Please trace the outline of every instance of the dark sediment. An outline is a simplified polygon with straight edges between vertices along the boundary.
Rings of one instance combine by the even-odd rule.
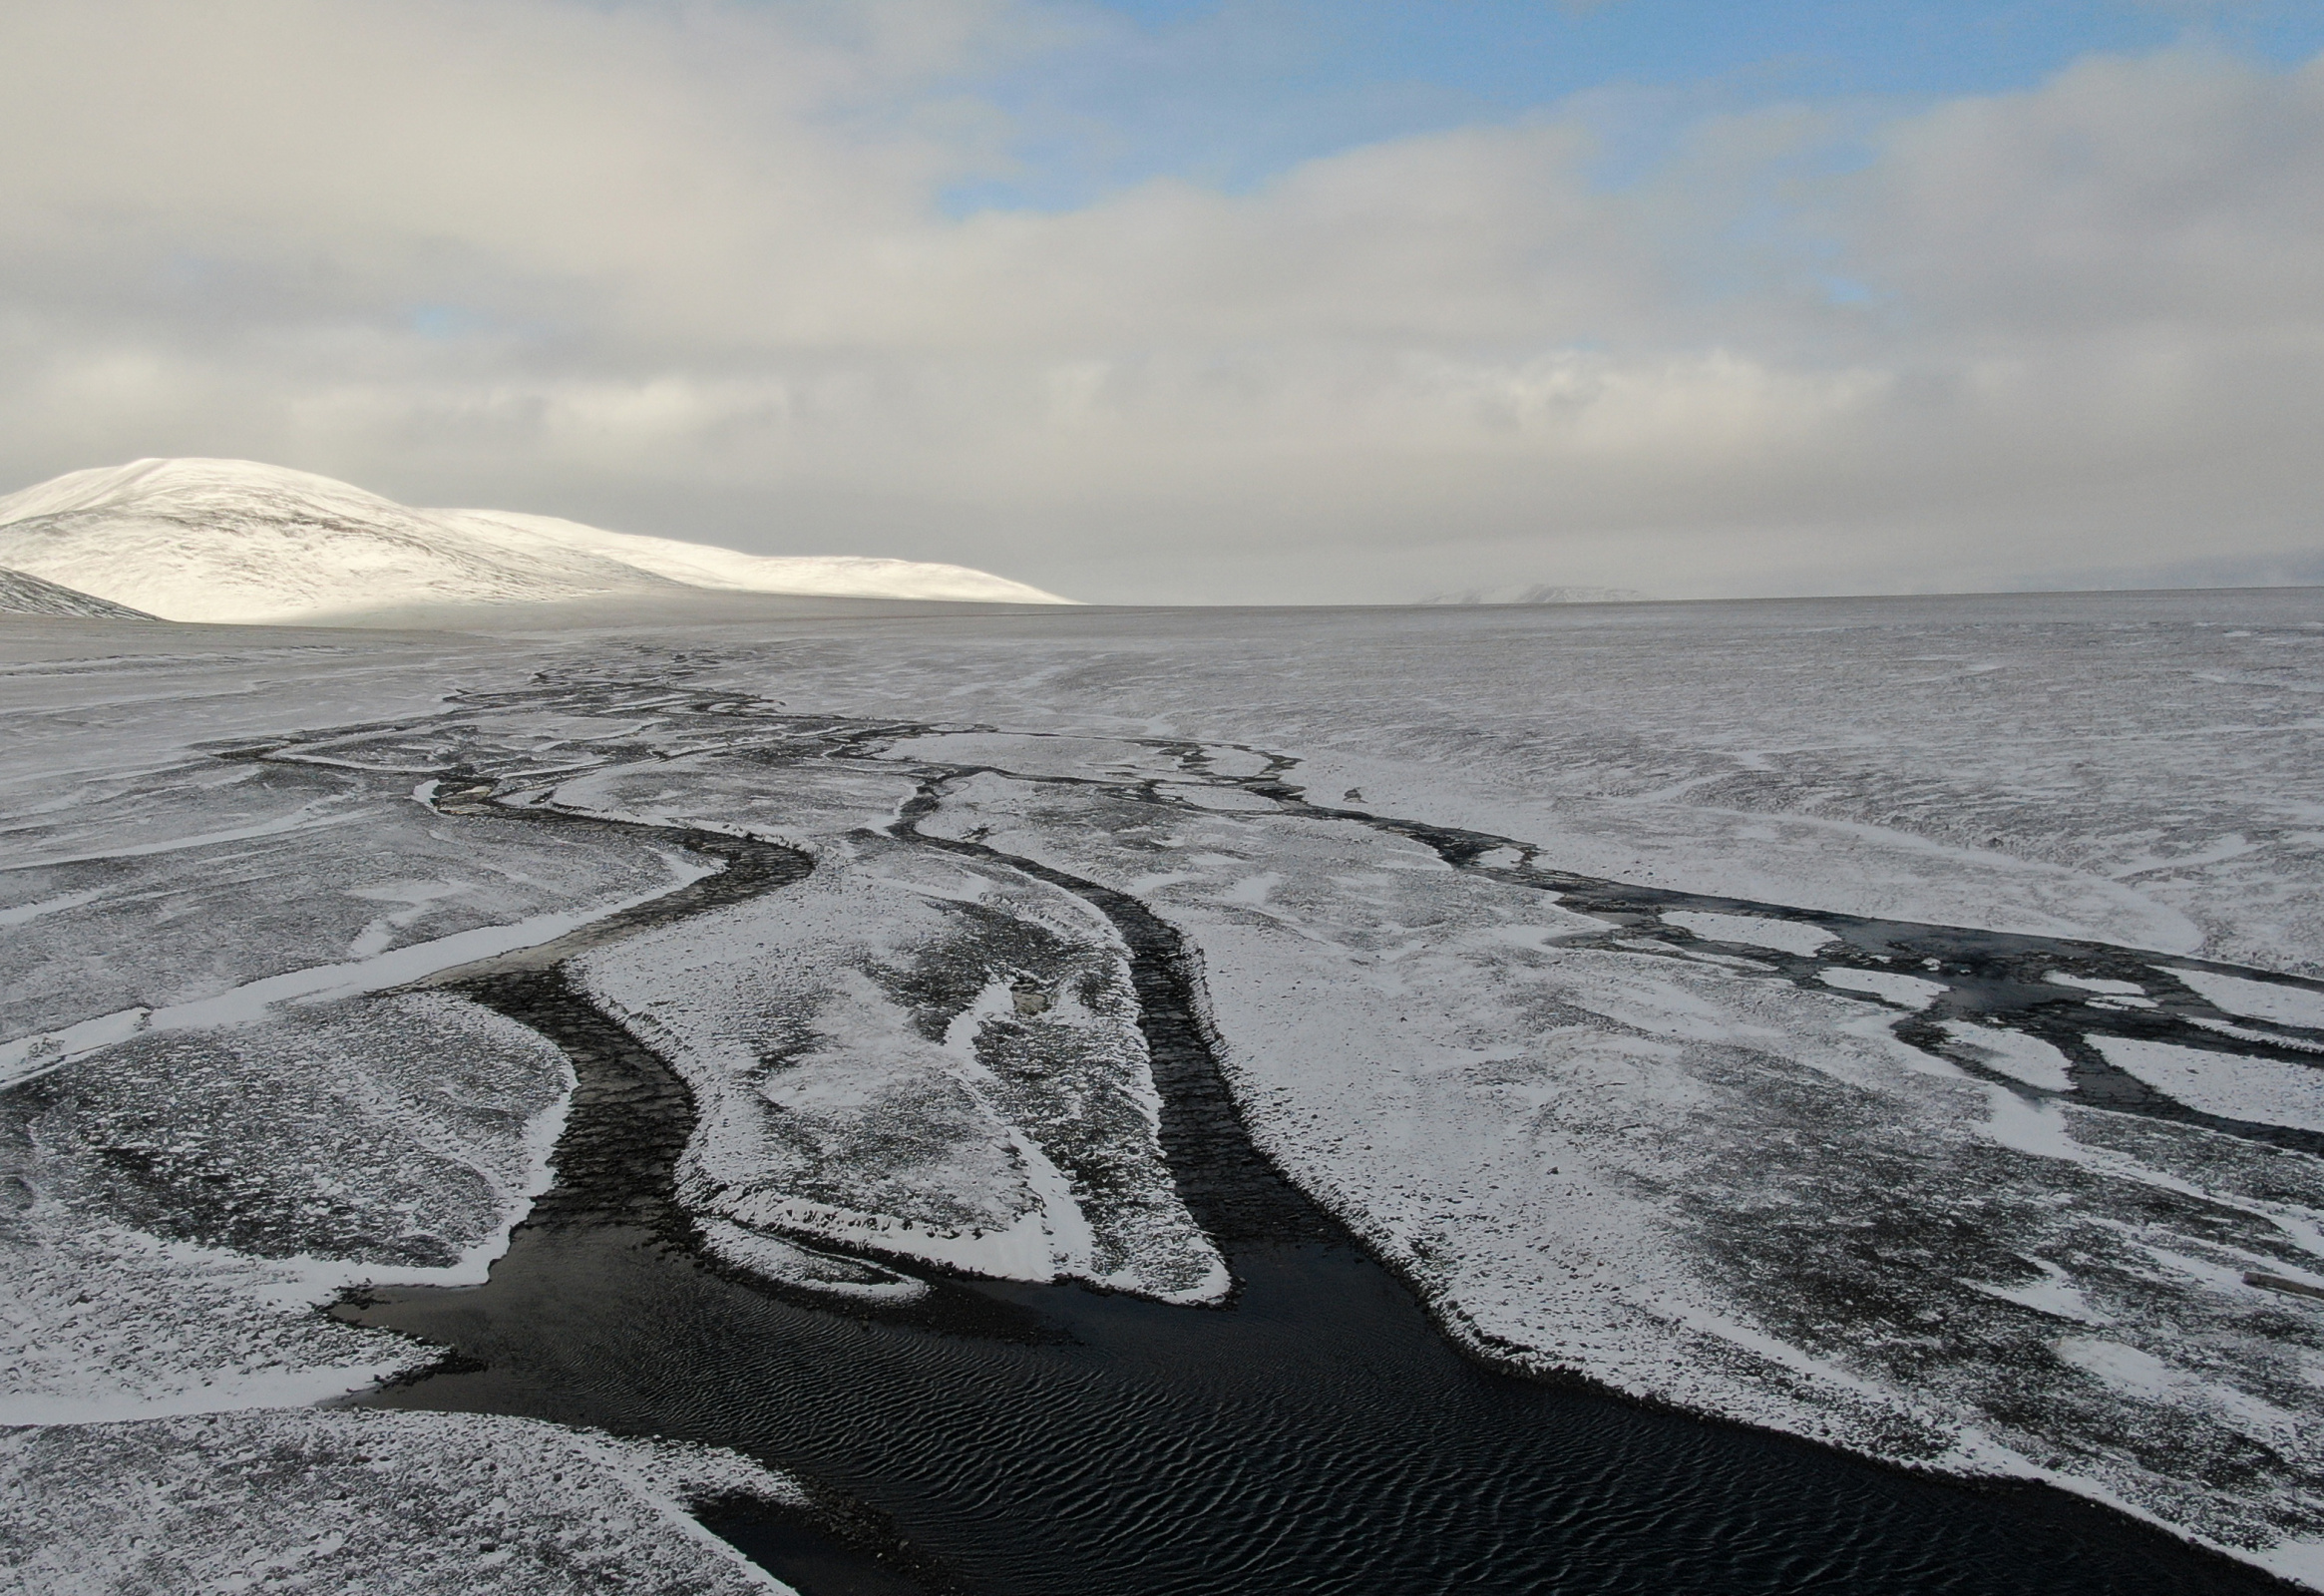
[[[675,1201],[675,1170],[695,1124],[695,1104],[685,1083],[664,1061],[573,991],[561,969],[481,977],[451,990],[538,1031],[565,1052],[575,1068],[577,1082],[566,1126],[554,1153],[554,1183],[534,1204],[526,1223],[533,1226],[633,1225],[682,1239],[692,1226]]]

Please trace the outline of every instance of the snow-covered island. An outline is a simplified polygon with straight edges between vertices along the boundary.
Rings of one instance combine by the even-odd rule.
[[[0,1431],[7,1566],[30,1589],[754,1590],[782,1587],[704,1520],[720,1502],[813,1517],[847,1494],[775,1440],[733,1452],[698,1415],[654,1438],[621,1392],[588,1392],[605,1425],[546,1422],[480,1359],[385,1328],[411,1302],[450,1326],[525,1225],[632,1232],[701,1281],[849,1331],[815,1356],[875,1363],[899,1337],[952,1335],[964,1303],[1039,1317],[1044,1286],[1141,1325],[1221,1324],[1260,1300],[1251,1238],[1308,1202],[1418,1295],[1438,1333],[1488,1365],[1944,1478],[2038,1481],[2221,1555],[2218,1589],[2324,1581],[2324,808],[2314,695],[2324,681],[2324,601],[2314,590],[1690,604],[1472,604],[1359,611],[1103,611],[952,567],[847,574],[510,516],[419,511],[271,468],[151,461],[0,499],[2,587],[8,849],[0,874]],[[458,630],[219,623],[345,615],[379,600],[475,605]],[[739,592],[978,600],[886,613],[722,609]],[[555,607],[604,594],[654,600],[635,617]],[[1287,1177],[1273,1221],[1236,1204]],[[937,1421],[896,1400],[882,1424]]]

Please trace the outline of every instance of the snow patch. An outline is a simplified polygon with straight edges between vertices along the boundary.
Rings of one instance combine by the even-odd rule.
[[[1885,1001],[1912,1008],[1924,1008],[1949,990],[1944,984],[1901,974],[1838,968],[1818,972],[1819,981],[1835,989],[1872,996]]]
[[[1957,1049],[1986,1066],[2043,1090],[2063,1092],[2074,1089],[2068,1057],[2051,1043],[2017,1030],[1957,1020],[1940,1022]]]
[[[2324,1029],[2324,993],[2312,989],[2266,983],[2175,966],[2168,972],[2219,1009],[2243,1016],[2296,1027]]]
[[[2324,1131],[2324,1067],[2190,1048],[2169,1043],[2108,1036],[2092,1036],[2091,1041],[2113,1064],[2188,1107],[2231,1119]]]
[[[615,1589],[644,1596],[792,1596],[792,1592],[694,1520],[692,1504],[733,1495],[804,1506],[803,1488],[737,1453],[669,1441],[623,1439],[524,1418],[477,1414],[299,1410],[176,1417],[0,1433],[0,1529],[23,1589],[63,1592],[363,1590],[407,1596],[456,1590],[470,1596],[589,1596]]]
[[[698,1231],[709,1252],[725,1261],[774,1282],[841,1298],[891,1304],[906,1304],[926,1296],[930,1287],[923,1281],[864,1261],[819,1251],[768,1233],[742,1227],[724,1219],[710,1218],[698,1221]]]
[[[2120,996],[2141,996],[2145,989],[2137,983],[2107,979],[2082,977],[2063,972],[2053,971],[2044,976],[2045,983],[2096,993]]]
[[[1658,917],[1666,924],[1674,925],[1712,941],[1762,947],[1806,957],[1838,938],[1823,928],[1798,922],[1760,917],[1690,911],[1666,911]]]
[[[276,1005],[287,1002],[330,1000],[405,986],[459,967],[550,944],[579,930],[663,897],[723,868],[715,861],[664,854],[671,881],[649,891],[591,908],[538,915],[511,925],[479,928],[338,964],[306,968],[252,982],[215,996],[158,1009],[135,1008],[101,1016],[56,1031],[0,1042],[0,1091],[143,1031],[187,1030],[258,1022]],[[368,933],[355,946],[369,947]]]

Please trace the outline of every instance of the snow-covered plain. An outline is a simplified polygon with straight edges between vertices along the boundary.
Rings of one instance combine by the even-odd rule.
[[[505,649],[438,637],[407,644],[321,633],[125,628],[129,649],[91,652],[79,623],[25,620],[9,633],[6,904],[0,918],[7,1036],[0,1093],[0,1426],[9,1486],[0,1496],[0,1568],[26,1592],[344,1588],[406,1591],[748,1590],[772,1584],[696,1526],[681,1502],[728,1491],[787,1500],[795,1488],[739,1460],[578,1436],[515,1421],[304,1411],[432,1363],[432,1351],[316,1312],[351,1284],[477,1282],[542,1189],[574,1077],[565,1056],[532,1031],[450,994],[393,991],[434,969],[583,925],[707,868],[672,870],[673,851],[606,836],[574,843],[514,827],[459,821],[413,803],[411,777],[323,763],[259,765],[195,747],[382,713],[438,711],[447,676],[516,684],[530,675]]]
[[[0,793],[24,869],[0,872],[0,955],[55,974],[9,995],[23,1082],[7,1091],[15,1368],[37,1371],[41,1444],[95,1449],[131,1390],[165,1394],[164,1413],[303,1403],[419,1358],[415,1349],[317,1317],[308,1305],[344,1285],[478,1270],[536,1187],[563,1077],[544,1043],[449,993],[398,994],[359,975],[401,957],[400,985],[470,957],[461,936],[553,937],[706,869],[688,834],[757,837],[813,856],[806,883],[590,948],[571,967],[587,993],[687,1075],[703,1105],[681,1192],[728,1261],[797,1284],[816,1249],[1037,1279],[1066,1273],[1173,1301],[1214,1296],[1218,1258],[1171,1193],[1116,939],[1058,874],[1138,898],[1185,937],[1237,1103],[1260,1146],[1418,1286],[1447,1330],[1489,1356],[1931,1469],[2043,1477],[2324,1588],[2324,1170],[2312,1132],[2324,880],[2315,691],[2324,688],[2324,610],[2311,593],[1355,612],[1051,612],[681,624],[493,639],[12,621],[0,692],[12,754]],[[2048,938],[1973,969],[1974,937],[1908,960],[1850,916]],[[229,1160],[207,1152],[218,1102],[291,1077]],[[413,1060],[348,1033],[393,1022],[469,1041]],[[202,1172],[223,1174],[231,1202],[192,1200]],[[248,992],[181,1026],[153,1018]]]
[[[412,509],[332,479],[247,461],[150,459],[69,474],[0,498],[0,566],[152,614],[190,622],[284,621],[408,608],[681,595],[706,589],[763,594],[1047,603],[1067,600],[989,574],[952,565],[854,557],[760,557],[678,541],[610,532],[552,517],[493,511]],[[30,606],[29,593],[13,604],[0,579],[0,609]]]

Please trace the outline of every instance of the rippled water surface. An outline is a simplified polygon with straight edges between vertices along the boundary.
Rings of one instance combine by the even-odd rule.
[[[1174,1309],[1071,1287],[955,1287],[944,1310],[967,1329],[877,1322],[793,1303],[709,1271],[635,1226],[547,1226],[529,1230],[486,1288],[383,1301],[362,1316],[441,1339],[489,1365],[388,1394],[389,1404],[514,1411],[744,1446],[881,1511],[915,1551],[942,1566],[921,1581],[982,1592],[2187,1592],[2268,1589],[2270,1582],[2050,1491],[1977,1492],[1862,1465],[1800,1443],[1729,1429],[1482,1371],[1451,1352],[1392,1277],[1347,1246],[1277,1241],[1242,1248],[1236,1262],[1247,1287],[1231,1310]],[[773,1523],[754,1531],[747,1514],[719,1526],[814,1596],[914,1588]]]

